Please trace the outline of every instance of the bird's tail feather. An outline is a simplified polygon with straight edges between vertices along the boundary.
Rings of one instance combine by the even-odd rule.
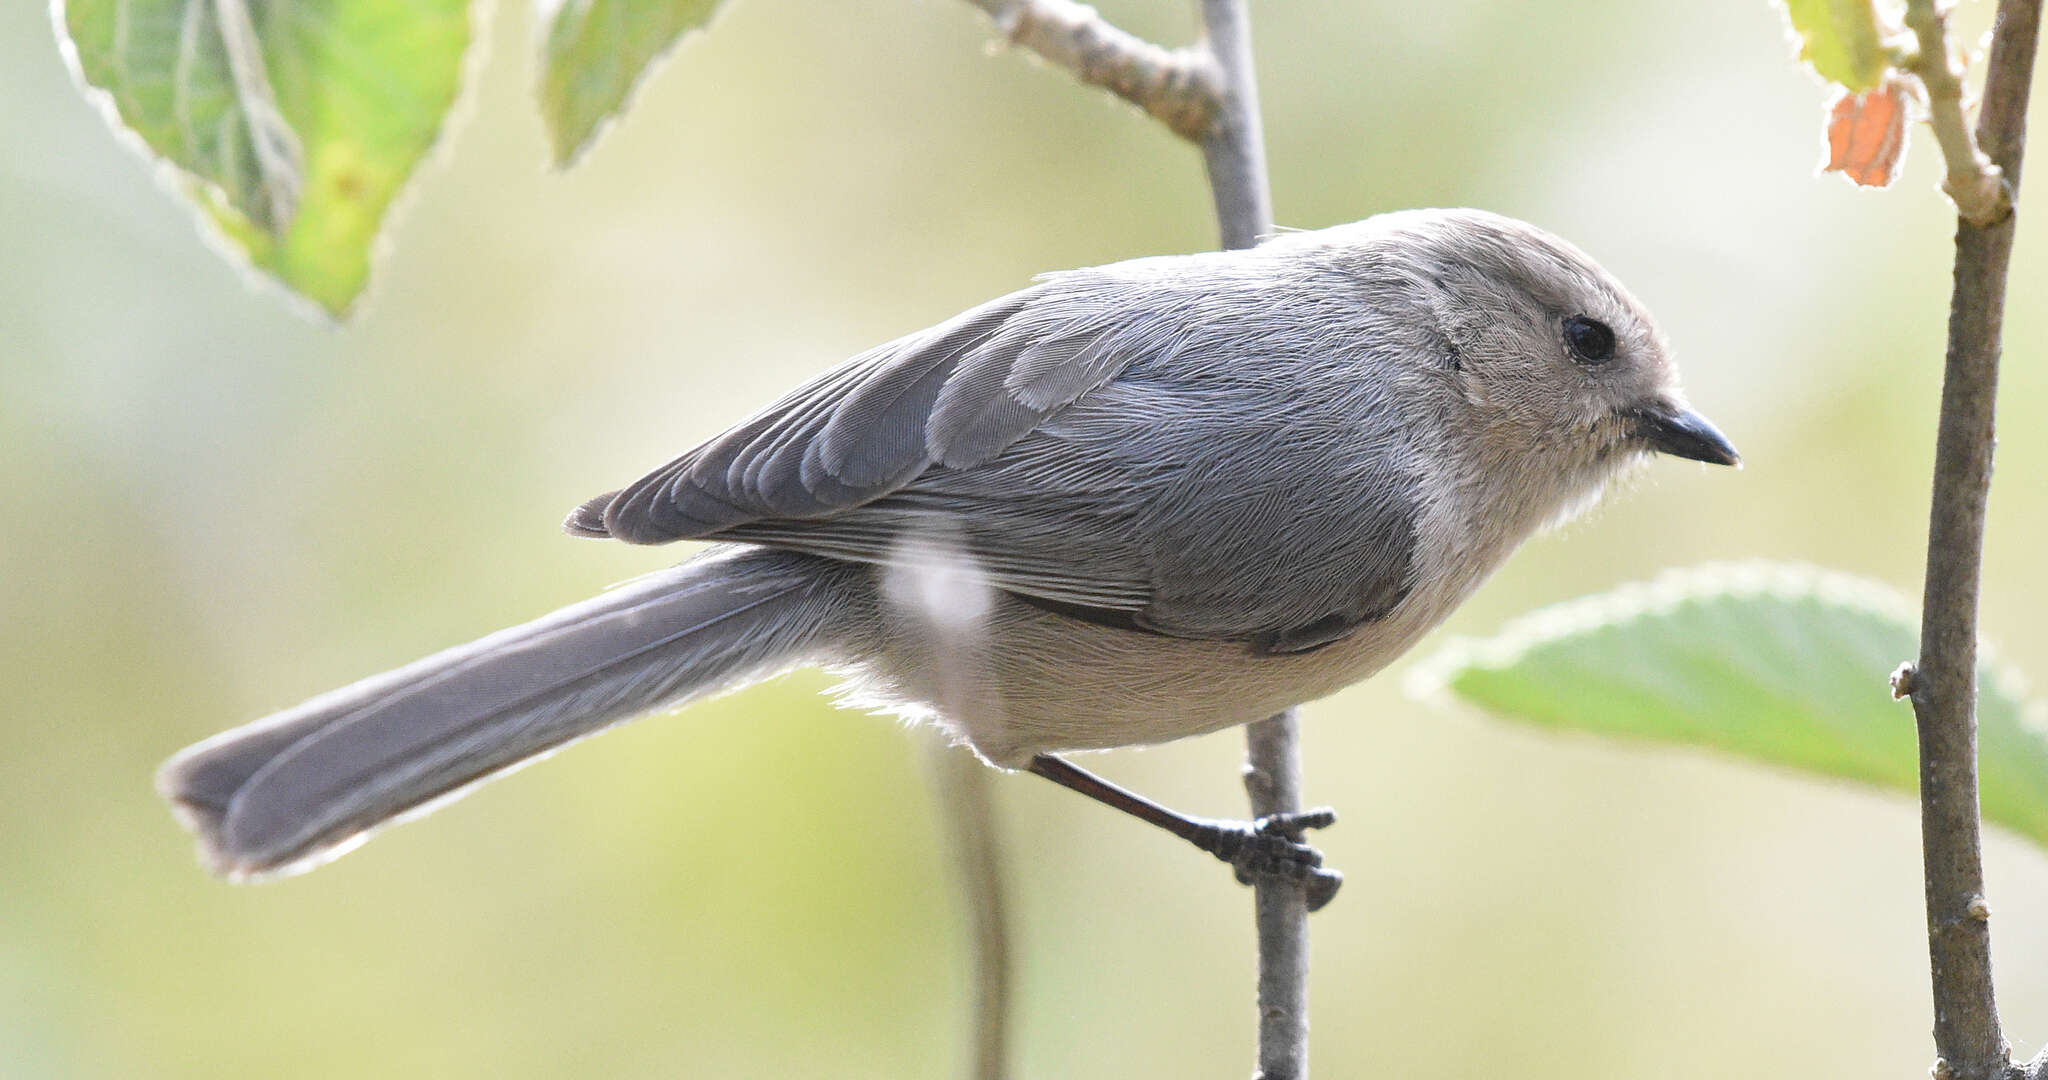
[[[202,857],[214,871],[236,880],[295,873],[343,853],[380,825],[427,809],[479,782],[633,716],[774,673],[813,657],[851,594],[850,567],[811,557],[752,548],[708,555],[540,618],[327,694],[188,748],[160,768],[157,786],[199,838]]]

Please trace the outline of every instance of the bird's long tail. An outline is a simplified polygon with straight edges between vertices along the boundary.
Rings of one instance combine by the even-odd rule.
[[[772,674],[817,656],[859,589],[852,567],[808,556],[738,548],[707,555],[540,618],[338,690],[190,747],[165,763],[157,787],[199,838],[202,857],[213,871],[237,880],[303,871],[347,850],[380,825],[429,808],[479,782],[633,716]]]

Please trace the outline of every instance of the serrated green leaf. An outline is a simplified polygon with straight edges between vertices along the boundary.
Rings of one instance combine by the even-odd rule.
[[[1800,567],[1750,565],[1694,569],[1527,616],[1488,641],[1456,643],[1418,669],[1417,681],[1507,718],[1555,729],[1700,745],[1766,763],[1903,791],[1917,792],[1917,748],[1913,710],[1889,697],[1887,675],[1917,653],[1917,628],[1910,603],[1880,584]],[[2048,738],[2025,706],[2017,679],[1986,661],[1980,675],[1979,715],[1981,802],[1985,818],[2048,847]]]
[[[655,62],[689,32],[702,27],[715,12],[721,0],[561,0],[550,18],[545,46],[545,68],[540,91],[542,109],[558,165],[567,166],[589,147],[606,122],[624,109],[627,99]]]
[[[228,243],[257,267],[334,314],[344,314],[367,284],[372,245],[387,208],[434,142],[459,89],[464,54],[473,35],[469,0],[294,0],[290,3],[255,3],[248,0],[62,0],[57,21],[83,82],[109,106],[110,114],[174,170],[180,187]]]
[[[1880,23],[1872,0],[1783,0],[1785,10],[1800,44],[1800,57],[1810,63],[1822,77],[1858,94],[1878,86],[1889,64],[1881,39]]]

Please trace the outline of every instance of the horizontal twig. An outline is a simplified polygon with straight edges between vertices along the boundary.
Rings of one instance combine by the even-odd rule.
[[[1103,88],[1136,105],[1185,138],[1198,142],[1209,132],[1221,100],[1220,78],[1206,50],[1190,48],[1168,49],[1137,37],[1108,22],[1094,8],[1074,0],[967,0],[987,13],[1006,39],[1071,72],[1083,82]]]

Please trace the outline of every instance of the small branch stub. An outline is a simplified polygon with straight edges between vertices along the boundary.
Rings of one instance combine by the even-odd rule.
[[[1962,72],[1953,57],[1947,34],[1947,9],[1937,0],[1908,0],[1905,21],[1917,40],[1917,48],[1900,57],[1899,66],[1915,75],[1925,91],[1930,122],[1947,166],[1942,188],[1950,196],[1962,218],[1976,225],[1989,225],[2004,219],[2012,210],[2012,190],[2001,169],[1981,151],[1971,128],[1963,102]]]
[[[1004,38],[1071,72],[1081,81],[1107,90],[1140,107],[1177,134],[1192,141],[1200,141],[1211,130],[1223,96],[1220,75],[1205,49],[1165,49],[1114,26],[1088,5],[1071,0],[967,0],[987,13]]]

